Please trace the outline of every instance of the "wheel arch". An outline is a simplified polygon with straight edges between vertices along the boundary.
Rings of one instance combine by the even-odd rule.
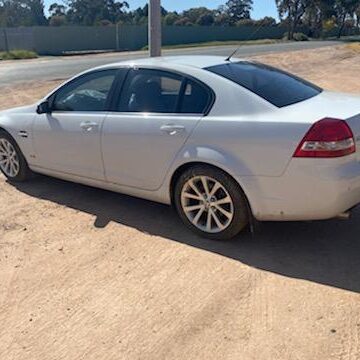
[[[183,173],[189,169],[196,166],[207,166],[215,169],[220,171],[224,173],[232,179],[243,193],[245,197],[248,207],[250,216],[253,216],[253,211],[249,197],[247,192],[242,185],[228,170],[216,165],[207,162],[201,161],[192,161],[183,164],[178,167],[173,173],[170,182],[169,193],[170,191],[170,200],[172,205],[174,205],[174,199],[175,187],[178,180]]]
[[[12,134],[2,126],[0,126],[0,132],[3,132],[7,134],[15,143],[18,147],[22,153],[23,155],[23,152],[18,142]]]
[[[0,126],[0,132],[4,132],[11,136],[11,135],[4,127]]]
[[[28,161],[25,155],[21,145],[15,138],[11,133],[2,126],[0,126],[0,132],[3,132],[12,139],[18,148],[18,149],[21,153],[22,157],[23,156],[26,163],[28,166]]]

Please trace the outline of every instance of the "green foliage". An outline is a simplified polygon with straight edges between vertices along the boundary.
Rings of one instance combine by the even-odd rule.
[[[294,35],[300,27],[308,29],[311,37],[319,37],[328,33],[336,27],[339,37],[342,35],[345,29],[353,29],[357,27],[360,31],[360,0],[275,0],[278,8],[279,15],[282,21],[288,28],[288,38],[293,39]],[[359,16],[356,15],[359,10]]]
[[[55,16],[51,16],[49,20],[49,25],[52,26],[63,26],[67,24],[67,20],[65,15],[53,15]]]
[[[115,23],[120,20],[122,14],[124,9],[128,7],[128,3],[115,0],[68,0],[68,5],[67,18],[69,23],[73,24],[86,25],[90,26],[99,24],[103,21],[106,20],[114,24]]]
[[[164,25],[171,26],[175,24],[179,19],[180,17],[177,13],[173,12],[169,12],[164,18],[163,21]]]
[[[0,52],[0,60],[6,60],[25,59],[30,59],[37,58],[38,56],[35,52],[26,50],[12,50],[14,51],[6,52]]]
[[[47,25],[47,20],[44,13],[44,5],[43,0],[0,0],[0,26],[3,27],[28,26],[37,25]]]
[[[252,9],[253,1],[254,0],[228,0],[225,5],[225,9],[227,14],[228,14],[231,23],[234,24],[243,19],[250,19],[250,13]]]

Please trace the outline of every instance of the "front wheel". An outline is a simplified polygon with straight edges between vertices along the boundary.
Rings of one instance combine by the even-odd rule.
[[[221,170],[208,166],[195,166],[185,171],[178,180],[175,187],[174,198],[176,208],[179,215],[183,221],[191,230],[204,237],[216,240],[227,240],[233,238],[245,228],[249,221],[249,213],[247,201],[240,187],[231,177]]]
[[[3,174],[7,177],[9,181],[19,182],[24,181],[30,178],[32,174],[24,157],[20,149],[16,143],[10,135],[3,131],[0,131],[0,169]]]

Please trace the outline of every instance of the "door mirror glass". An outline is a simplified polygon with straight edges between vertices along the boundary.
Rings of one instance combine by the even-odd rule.
[[[38,105],[37,109],[37,113],[40,114],[49,114],[51,113],[51,109],[50,105],[48,101],[46,101],[42,102],[42,103]]]

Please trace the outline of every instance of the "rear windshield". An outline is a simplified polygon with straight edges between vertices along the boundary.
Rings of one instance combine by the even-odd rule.
[[[226,78],[246,88],[274,105],[278,107],[283,107],[303,101],[313,97],[322,92],[322,89],[304,80],[285,72],[266,65],[250,62],[244,62],[230,63],[223,64],[206,68],[206,70]]]

